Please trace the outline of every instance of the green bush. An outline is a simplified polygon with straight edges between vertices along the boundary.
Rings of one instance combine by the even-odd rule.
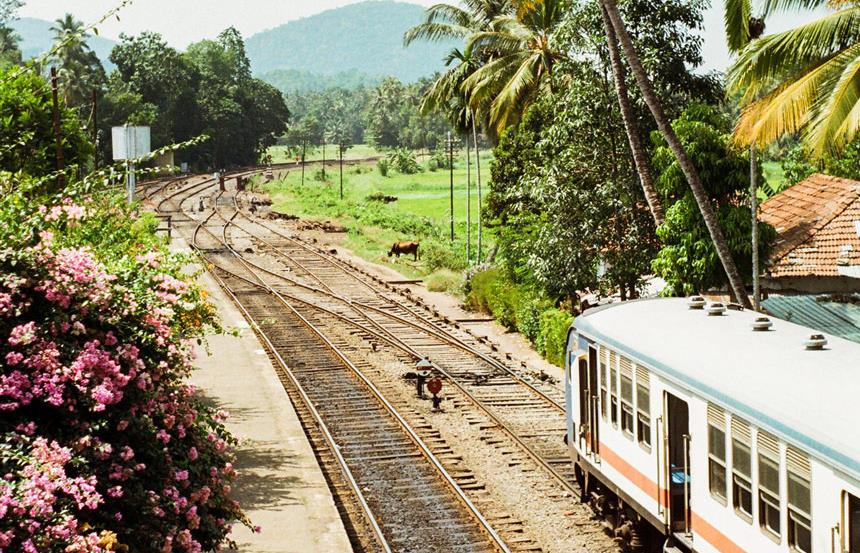
[[[551,304],[546,300],[532,293],[523,293],[516,311],[517,330],[527,338],[532,344],[536,343],[540,335],[540,318],[543,312],[552,307]]]
[[[451,249],[448,245],[433,240],[421,242],[420,253],[421,257],[425,264],[426,269],[431,272],[441,269],[448,269],[454,271],[463,271],[466,267],[466,263],[464,257]]]
[[[327,180],[327,175],[324,169],[320,168],[315,171],[313,175],[313,179],[317,181],[324,182]]]
[[[403,174],[414,174],[420,172],[421,168],[416,159],[414,152],[406,148],[396,148],[389,154],[388,159],[389,163],[399,172]]]
[[[454,293],[461,287],[463,278],[460,273],[455,272],[448,269],[439,269],[426,277],[426,286],[429,291],[438,292]]]
[[[379,172],[382,177],[388,177],[390,166],[390,162],[386,159],[379,159],[377,162],[377,168]]]
[[[540,317],[540,333],[538,343],[538,351],[549,361],[558,366],[564,366],[564,361],[568,328],[573,320],[573,316],[566,312],[554,308],[543,312]]]

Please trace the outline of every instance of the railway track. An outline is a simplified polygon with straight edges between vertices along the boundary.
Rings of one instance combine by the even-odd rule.
[[[500,433],[506,439],[487,437],[486,442],[508,456],[510,466],[532,463],[548,474],[555,487],[546,492],[567,505],[579,492],[563,440],[565,429],[563,394],[556,386],[542,382],[497,352],[492,344],[442,316],[404,289],[391,285],[330,253],[272,226],[249,213],[235,196],[219,194],[213,181],[202,181],[171,190],[158,204],[160,210],[186,214],[201,254],[211,263],[226,289],[231,291],[243,283],[256,289],[246,317],[255,322],[264,344],[270,337],[266,321],[281,320],[284,316],[255,310],[272,309],[272,294],[315,330],[318,338],[334,341],[345,359],[361,364],[366,377],[391,399],[403,394],[403,381],[373,367],[379,359],[361,359],[360,346],[387,352],[408,366],[426,357],[451,386],[447,398],[455,408],[468,412],[467,419],[487,434]],[[414,428],[472,501],[513,550],[540,551],[540,547],[524,533],[522,524],[484,498],[483,486],[442,441],[437,432],[406,404],[392,399]],[[353,492],[337,492],[348,487],[341,482],[331,484],[339,504],[354,506],[341,508],[348,527],[355,526],[354,536],[367,536],[373,509],[370,505],[359,518]],[[328,455],[325,443],[309,434],[322,463]],[[205,218],[193,214],[202,197],[207,205]],[[615,548],[604,543],[589,550],[609,551]],[[286,359],[301,359],[301,351],[290,351]],[[287,347],[270,342],[270,354]],[[321,424],[301,415],[306,427]],[[344,467],[327,471],[327,476],[344,472]],[[372,550],[367,539],[357,549]],[[281,377],[290,392],[289,378]],[[338,338],[345,333],[354,340]],[[326,394],[315,399],[324,402]],[[336,412],[325,414],[336,419]]]
[[[225,239],[206,226],[217,212],[220,194],[211,199],[215,208],[205,217],[199,217],[192,233],[192,243],[211,265],[217,277],[255,327],[277,363],[281,378],[295,403],[303,407],[298,411],[313,443],[331,459],[322,459],[329,467],[330,478],[341,482],[334,487],[341,511],[349,520],[347,526],[357,550],[408,551],[511,551],[504,541],[460,487],[474,485],[474,478],[465,470],[450,474],[435,452],[447,455],[446,465],[458,461],[436,434],[421,436],[341,349],[343,345],[334,343],[315,325],[261,279],[255,268],[238,257]],[[163,211],[183,211],[183,206],[197,191],[213,185],[208,181],[203,181],[165,197],[158,205]],[[425,439],[435,440],[431,449]]]

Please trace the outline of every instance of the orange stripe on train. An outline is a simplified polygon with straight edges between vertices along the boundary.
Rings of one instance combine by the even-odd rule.
[[[661,504],[666,508],[668,494],[647,476],[634,467],[602,442],[600,442],[600,458],[611,466],[632,483],[651,497],[656,497],[659,489]],[[746,551],[693,511],[691,523],[693,530],[722,553],[746,553]]]

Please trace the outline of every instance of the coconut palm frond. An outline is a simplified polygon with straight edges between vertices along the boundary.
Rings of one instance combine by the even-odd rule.
[[[750,42],[750,35],[749,22],[751,14],[751,0],[726,0],[724,11],[724,16],[727,44],[731,52],[739,52]]]
[[[809,67],[841,50],[856,41],[857,30],[860,26],[860,9],[854,8],[833,13],[791,30],[758,39],[745,48],[728,72],[727,79],[729,92],[743,91],[744,95],[744,103],[753,101],[765,91],[783,81],[791,79],[795,75],[802,75]]]
[[[803,75],[785,83],[769,94],[751,104],[744,109],[735,129],[736,140],[743,144],[756,143],[761,146],[766,146],[784,135],[798,132],[809,122],[813,109],[817,102],[821,87],[837,74],[841,73],[842,65],[837,62],[834,56],[811,68]]]
[[[814,108],[816,116],[807,129],[806,136],[813,154],[818,155],[838,151],[852,139],[860,126],[860,43],[842,52],[832,63],[842,65],[842,70],[837,79],[823,88],[831,92],[826,95],[822,95],[818,104]]]
[[[798,10],[813,10],[826,5],[832,0],[765,0],[763,8],[763,14],[765,17],[773,14],[779,12]]]
[[[543,61],[538,54],[533,54],[525,60],[520,59],[515,61],[517,69],[508,82],[492,102],[490,113],[490,120],[499,135],[509,125],[516,124],[524,110],[531,104],[530,99],[540,84],[543,70]]]

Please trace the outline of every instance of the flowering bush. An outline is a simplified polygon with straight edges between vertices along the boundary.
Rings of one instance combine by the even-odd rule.
[[[26,224],[3,220],[16,211],[0,204],[0,227],[17,229],[17,235],[0,235],[4,248],[0,249],[0,476],[0,552],[200,551],[217,549],[226,541],[231,521],[247,522],[237,503],[228,497],[235,474],[227,448],[234,440],[223,427],[223,415],[202,404],[185,380],[191,370],[192,342],[217,323],[203,292],[181,271],[188,259],[171,253],[154,234],[154,220],[128,211],[118,203],[64,200],[28,213]]]

